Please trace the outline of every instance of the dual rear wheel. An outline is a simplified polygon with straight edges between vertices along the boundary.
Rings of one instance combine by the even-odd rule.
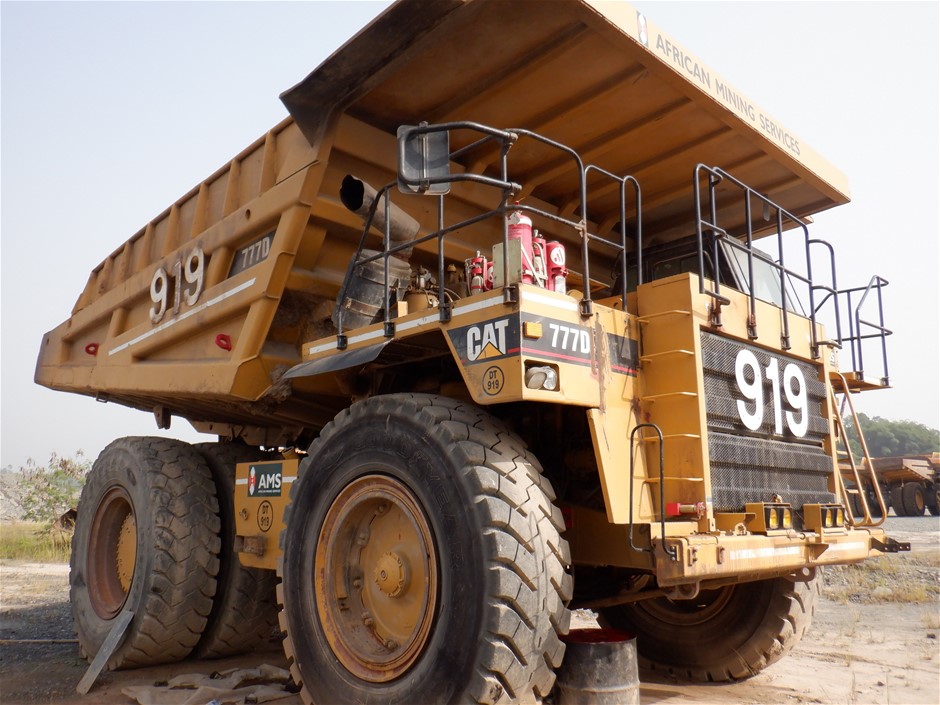
[[[928,496],[925,487],[915,481],[893,486],[890,492],[890,502],[897,516],[923,516],[926,509],[930,507],[929,499],[936,499]],[[930,512],[933,513],[933,507]]]
[[[275,573],[242,567],[234,550],[234,464],[263,458],[261,452],[236,443],[213,443],[194,446],[166,438],[121,438],[105,448],[95,462],[82,493],[72,543],[70,594],[74,622],[82,654],[94,658],[122,611],[134,612],[127,636],[108,661],[109,670],[178,661],[192,654],[201,658],[228,656],[249,650],[271,635],[276,624]]]

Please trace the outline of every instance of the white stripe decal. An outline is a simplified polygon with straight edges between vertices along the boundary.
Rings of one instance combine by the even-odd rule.
[[[296,480],[296,476],[282,476],[282,481],[285,483],[292,483]],[[248,478],[238,478],[235,482],[236,485],[248,485]]]
[[[833,544],[828,547],[827,551],[835,551],[866,550],[869,545],[865,542],[854,542],[850,543]]]
[[[501,306],[504,302],[497,297],[483,301],[475,302],[454,307],[452,311],[452,317],[496,306]],[[439,320],[440,313],[433,313],[410,321],[406,321],[395,326],[398,331],[404,331],[419,327]],[[348,338],[347,343],[351,345],[378,337],[384,336],[384,329],[378,329],[373,331]],[[330,350],[336,349],[336,341],[308,347],[307,355],[313,355]]]
[[[452,312],[453,315],[459,315],[496,306],[501,306],[505,303],[499,297],[461,305],[454,308]]]
[[[579,311],[578,303],[572,300],[567,301],[526,291],[522,297],[526,300],[551,306],[564,310]]]
[[[229,298],[254,285],[257,278],[253,278],[240,285],[223,293],[196,307],[189,310],[166,322],[161,324],[133,339],[114,348],[109,351],[109,356],[113,355],[126,349],[156,334]]]
[[[336,349],[336,345],[335,341],[330,343],[326,343],[314,346],[308,349],[308,355],[312,355],[332,349]]]
[[[742,549],[729,552],[731,560],[743,560],[774,557],[776,556],[797,555],[801,555],[802,551],[801,547],[772,548],[750,549]]]

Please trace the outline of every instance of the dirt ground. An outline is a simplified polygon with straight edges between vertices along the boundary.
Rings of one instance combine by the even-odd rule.
[[[641,701],[642,705],[692,703],[736,704],[741,703],[863,705],[936,705],[940,700],[940,607],[935,601],[926,604],[882,603],[877,604],[839,603],[825,597],[819,604],[811,631],[789,656],[744,683],[689,686],[652,679],[641,672]],[[215,661],[188,661],[180,664],[103,674],[88,696],[80,696],[74,691],[88,664],[78,657],[68,605],[68,565],[0,562],[0,705],[34,704],[129,705],[134,702],[120,691],[130,685],[151,685],[181,674],[203,673],[268,664],[285,667],[284,658],[274,644],[269,652]],[[915,551],[940,551],[940,533],[934,528],[910,532],[892,531],[899,539],[912,541]],[[920,579],[937,584],[937,571],[916,568]],[[302,705],[298,696],[289,696],[275,701],[280,705]],[[589,615],[578,613],[578,619],[589,619]]]

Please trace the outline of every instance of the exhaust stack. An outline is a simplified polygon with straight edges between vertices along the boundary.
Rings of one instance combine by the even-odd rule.
[[[385,269],[382,259],[356,265],[342,301],[338,301],[332,317],[334,325],[339,326],[341,314],[344,329],[366,326],[378,320],[385,302]],[[376,199],[376,189],[352,175],[346,175],[341,183],[340,198],[346,208],[361,217],[365,221]],[[408,261],[412,253],[412,247],[406,247],[388,258],[388,285],[392,292],[391,301],[400,301],[410,282],[411,270]],[[418,234],[420,223],[392,203],[390,209],[389,237],[390,247],[411,243]],[[384,194],[376,206],[371,226],[384,234],[386,226]],[[377,251],[363,249],[362,256],[369,257],[380,255]]]
[[[340,198],[345,207],[365,220],[376,198],[376,190],[372,186],[352,175],[346,175],[341,183]],[[414,240],[420,228],[420,223],[395,205],[391,203],[389,234],[391,247],[405,244]],[[371,226],[384,234],[386,228],[384,195],[376,207]],[[407,261],[412,253],[412,248],[406,248],[395,253],[395,256]]]

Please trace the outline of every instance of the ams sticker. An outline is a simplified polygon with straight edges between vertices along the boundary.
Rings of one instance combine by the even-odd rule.
[[[249,497],[281,496],[283,482],[281,462],[271,464],[264,464],[252,465],[249,470],[247,487]]]

